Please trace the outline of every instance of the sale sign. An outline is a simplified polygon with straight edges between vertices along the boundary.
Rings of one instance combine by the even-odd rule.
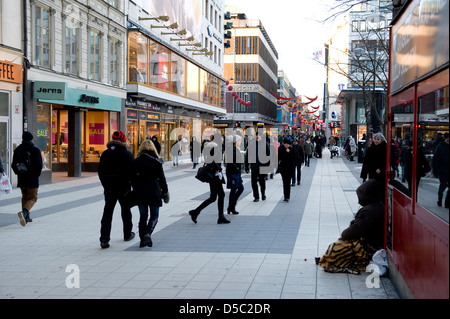
[[[94,145],[104,145],[104,123],[89,123],[89,144]]]

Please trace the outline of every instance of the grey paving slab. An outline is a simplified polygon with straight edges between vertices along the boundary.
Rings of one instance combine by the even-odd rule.
[[[365,283],[367,275],[329,274],[316,265],[314,258],[323,254],[330,243],[338,238],[341,231],[347,227],[357,210],[355,191],[360,182],[357,178],[360,167],[341,157],[330,159],[326,150],[323,159],[312,159],[312,166],[302,168],[302,184],[291,188],[291,200],[288,204],[283,201],[281,177],[277,175],[267,181],[267,200],[253,203],[249,174],[243,176],[245,189],[238,204],[239,215],[227,215],[232,224],[217,225],[217,204],[211,204],[200,214],[197,225],[191,221],[188,211],[199,205],[208,195],[209,187],[194,178],[195,172],[187,161],[176,168],[167,162],[165,169],[172,201],[160,209],[160,220],[152,238],[154,244],[152,248],[139,248],[139,239],[124,243],[121,232],[120,209],[117,205],[112,226],[110,248],[101,250],[98,242],[100,223],[103,207],[103,190],[95,173],[77,179],[58,176],[58,182],[40,187],[38,200],[32,212],[33,222],[25,227],[19,225],[17,215],[21,192],[16,188],[9,196],[0,198],[0,299],[180,299],[369,299],[382,300],[399,298],[388,277],[381,279],[380,288],[369,289]],[[79,285],[71,289],[67,280],[78,274]],[[137,208],[133,208],[133,223],[136,234],[139,215]],[[226,190],[225,209],[228,201],[228,190]],[[73,266],[77,267],[79,273],[72,272]]]

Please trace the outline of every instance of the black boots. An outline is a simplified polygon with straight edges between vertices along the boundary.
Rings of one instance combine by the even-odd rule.
[[[219,213],[219,217],[217,223],[218,224],[227,224],[231,222],[227,218],[226,219],[223,213]],[[193,222],[196,223],[197,223],[197,218],[200,213],[195,210],[191,210],[190,212],[189,210],[189,215],[190,215]],[[232,212],[235,213],[237,212]]]
[[[219,213],[219,217],[217,223],[218,224],[226,224],[231,223],[229,222],[231,221],[226,218],[225,217],[223,214],[224,213],[220,214]]]
[[[158,220],[154,220],[147,225],[149,226],[141,226],[140,224],[139,230],[139,234],[141,239],[140,246],[141,248],[146,246],[148,247],[152,247],[152,244],[151,235],[153,232],[158,222]]]
[[[199,214],[200,213],[195,210],[191,210],[190,212],[189,210],[189,215],[190,215],[193,222],[196,223],[197,223],[197,218]]]

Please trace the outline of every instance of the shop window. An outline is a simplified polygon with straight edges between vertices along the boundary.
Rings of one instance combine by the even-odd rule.
[[[199,67],[190,62],[187,62],[187,97],[197,100],[199,99]]]
[[[171,74],[170,78],[171,88],[171,92],[184,96],[185,96],[186,86],[185,76],[186,68],[186,60],[178,55],[171,53]]]
[[[52,153],[52,163],[68,163],[68,133],[69,135],[68,126],[68,111],[66,110],[52,109],[52,131],[51,135]]]
[[[50,125],[51,121],[51,116],[50,105],[46,104],[37,104],[37,135],[35,140],[36,146],[41,152],[43,163],[43,169],[51,169],[51,156],[52,146],[51,142],[52,132]]]
[[[417,140],[418,149],[416,156],[417,174],[416,172],[417,194],[417,202],[422,206],[448,222],[448,205],[450,204],[446,196],[448,191],[449,167],[448,157],[449,151],[449,88],[448,86],[419,97],[419,118]],[[447,208],[445,208],[446,204],[446,197],[447,199]]]
[[[85,141],[85,145],[82,146],[83,154],[83,162],[99,162],[101,154],[107,147],[107,143],[109,142],[109,138],[112,134],[113,130],[117,128],[112,124],[110,128],[109,122],[110,124],[109,112],[103,111],[90,111],[86,112],[85,119],[85,131],[83,140]]]
[[[200,69],[200,101],[206,103],[210,103],[209,99],[210,97],[210,81],[209,77],[210,77],[209,73],[205,71],[202,69]]]
[[[51,50],[50,45],[51,41],[50,12],[48,8],[36,4],[34,8],[35,12],[35,19],[34,23],[35,35],[35,45],[34,49],[35,57],[35,64],[43,67],[50,68],[50,60]]]
[[[148,59],[147,55],[148,43],[149,40],[144,36],[139,33],[135,32],[130,32],[129,37],[129,72],[128,76],[129,78],[129,82],[134,82],[146,84],[148,83],[147,73],[148,65]]]
[[[169,50],[163,46],[157,43],[152,41],[150,47],[150,84],[155,87],[162,90],[169,90]]]

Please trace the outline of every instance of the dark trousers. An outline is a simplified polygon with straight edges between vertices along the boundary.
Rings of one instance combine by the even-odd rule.
[[[259,169],[252,169],[251,172],[251,184],[253,192],[253,196],[256,200],[260,198],[258,188],[258,183],[259,183],[261,191],[261,195],[263,196],[265,195],[266,185],[266,179],[265,181],[266,174],[259,174]]]
[[[441,200],[443,199],[443,194],[446,188],[449,188],[449,175],[447,174],[440,174],[439,176],[440,186],[439,184],[438,195],[438,199]],[[445,201],[445,205],[448,206],[449,202],[449,192],[448,190],[446,196]]]
[[[237,202],[240,196],[243,192],[244,190],[244,186],[242,185],[241,184],[239,188],[234,188],[230,190],[229,201],[228,207],[228,211],[233,212],[237,211],[236,210],[236,208]]]
[[[312,155],[305,155],[305,166],[309,167],[310,165],[310,159]]]
[[[144,236],[147,234],[151,235],[153,232],[154,228],[155,228],[159,218],[159,208],[158,206],[146,205],[138,205],[139,213],[140,211],[139,230],[139,235],[141,240],[144,240]],[[150,208],[150,219],[148,220],[148,212]]]
[[[100,238],[100,242],[109,242],[110,238],[111,228],[114,209],[118,200],[121,207],[121,215],[123,223],[123,229],[124,239],[128,239],[131,235],[132,229],[132,216],[130,208],[125,198],[125,193],[121,192],[111,191],[106,191],[106,189],[104,193],[105,201],[103,216],[101,222]]]
[[[209,181],[210,189],[210,197],[200,204],[201,205],[194,210],[198,213],[199,213],[205,208],[216,201],[217,198],[218,200],[217,204],[218,206],[218,211],[219,215],[223,215],[225,193],[223,189],[223,185],[221,180],[216,177],[210,182]]]
[[[286,199],[290,199],[291,185],[290,183],[292,175],[287,172],[285,173],[281,173],[281,175],[283,183],[283,190],[284,198]]]
[[[296,179],[299,184],[301,180],[301,169],[302,165],[300,164],[295,164],[293,169],[292,180],[292,184],[295,184]]]

